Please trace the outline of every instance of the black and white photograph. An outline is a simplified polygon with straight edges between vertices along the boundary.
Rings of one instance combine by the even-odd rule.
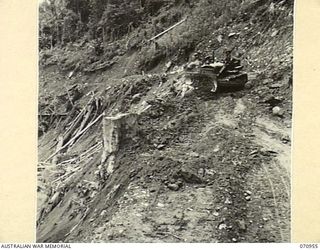
[[[38,0],[38,147],[36,239],[38,243],[291,243],[291,172],[294,4],[294,0]]]

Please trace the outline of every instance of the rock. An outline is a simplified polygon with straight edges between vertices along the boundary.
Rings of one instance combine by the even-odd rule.
[[[284,112],[279,106],[274,106],[276,107],[273,107],[272,111],[273,115],[278,116],[283,116]]]
[[[206,176],[205,175],[205,171],[204,168],[201,168],[199,169],[197,174],[202,177]]]
[[[157,145],[156,148],[160,150],[164,148],[166,145],[164,144],[159,144],[161,145]]]
[[[200,184],[202,183],[202,179],[199,177],[194,173],[189,170],[184,169],[186,168],[182,168],[177,172],[176,177],[180,178],[181,177],[185,182],[190,183]]]
[[[271,89],[273,89],[280,88],[282,85],[278,83],[274,84],[273,84],[268,87]]]
[[[172,185],[171,183],[166,186],[171,190],[176,191],[178,191],[180,189],[179,185],[178,185],[174,183]]]
[[[272,82],[273,80],[270,78],[266,78],[268,79],[264,79],[262,82],[263,85],[266,85]]]
[[[195,152],[191,152],[189,155],[192,157],[198,158],[201,156],[199,154]]]
[[[74,72],[75,71],[70,71],[68,75],[69,80],[72,76],[73,76]]]
[[[113,233],[109,233],[107,236],[108,240],[113,240],[114,238],[114,234]]]
[[[213,215],[217,217],[218,215],[219,217],[219,213],[218,212],[214,212]]]
[[[164,207],[165,205],[161,203],[158,203],[157,206],[160,207]]]
[[[252,200],[251,199],[251,196],[247,196],[244,198],[248,201]]]
[[[234,242],[237,242],[237,239],[236,238],[232,238],[233,243]]]
[[[227,197],[224,203],[227,204],[232,204],[232,201]]]
[[[100,234],[105,231],[105,228],[103,226],[98,228],[97,227],[96,232],[98,234]]]
[[[164,160],[165,157],[162,155],[158,157],[159,162],[160,161]]]
[[[104,216],[108,213],[107,212],[106,210],[102,210],[102,213],[101,211],[100,216]]]
[[[284,135],[283,137],[282,135],[281,141],[285,144],[289,143],[291,141],[289,136],[288,135]]]
[[[153,193],[157,191],[157,188],[155,187],[151,187],[150,189],[150,193]]]
[[[278,33],[278,30],[275,30],[271,35],[271,37],[275,37]]]
[[[244,192],[247,194],[250,195],[252,194],[252,192],[248,190]]]
[[[246,229],[246,224],[244,220],[243,219],[239,219],[241,220],[238,220],[238,225],[240,230],[245,231]]]
[[[172,61],[167,62],[165,65],[167,70],[168,69],[172,66]]]
[[[219,151],[220,150],[220,146],[218,145],[217,144],[213,150],[214,153],[215,151],[215,153]]]
[[[266,103],[267,103],[272,106],[275,106],[281,103],[282,101],[283,103],[283,98],[281,97],[276,97],[272,96],[272,97],[267,98],[263,101]]]
[[[224,223],[220,223],[222,224],[219,224],[218,229],[221,230],[228,228],[226,227],[228,226]]]

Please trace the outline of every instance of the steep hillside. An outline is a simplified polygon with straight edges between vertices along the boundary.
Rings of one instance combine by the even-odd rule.
[[[199,0],[192,3],[185,1],[166,2],[151,10],[146,20],[103,46],[103,52],[97,53],[101,41],[79,39],[63,45],[40,50],[38,202],[37,238],[39,242],[284,242],[290,241],[290,152],[291,144],[293,1],[260,0],[228,1]],[[224,59],[225,50],[232,48],[239,56],[250,79],[242,90],[220,90],[217,94],[200,87],[187,92],[188,85],[182,70],[199,57],[201,61],[211,56],[213,50],[218,61]],[[149,39],[179,22],[177,26],[154,40]]]

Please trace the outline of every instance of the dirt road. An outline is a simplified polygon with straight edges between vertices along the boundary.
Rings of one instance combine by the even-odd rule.
[[[92,219],[97,223],[93,232],[85,232],[83,242],[110,242],[289,242],[290,235],[290,128],[270,116],[260,115],[256,106],[241,93],[236,96],[222,94],[217,98],[205,101],[200,99],[192,101],[188,112],[197,118],[189,122],[187,131],[182,131],[178,138],[174,138],[163,150],[148,150],[136,154],[134,164],[139,167],[139,172],[116,202],[116,208],[110,217],[102,213],[99,218]],[[179,121],[179,115],[174,115],[170,120]],[[199,180],[186,177],[187,174],[197,176]]]

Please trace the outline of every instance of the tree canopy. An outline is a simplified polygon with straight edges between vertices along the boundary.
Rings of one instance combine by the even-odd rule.
[[[121,37],[140,25],[141,21],[148,16],[153,15],[165,4],[173,1],[167,0],[124,0],[120,1],[116,0],[44,0],[39,7],[39,40],[40,48],[51,48],[55,46],[63,45],[69,42],[73,42],[81,38],[86,38],[90,40],[95,39],[99,39],[106,41]]]

